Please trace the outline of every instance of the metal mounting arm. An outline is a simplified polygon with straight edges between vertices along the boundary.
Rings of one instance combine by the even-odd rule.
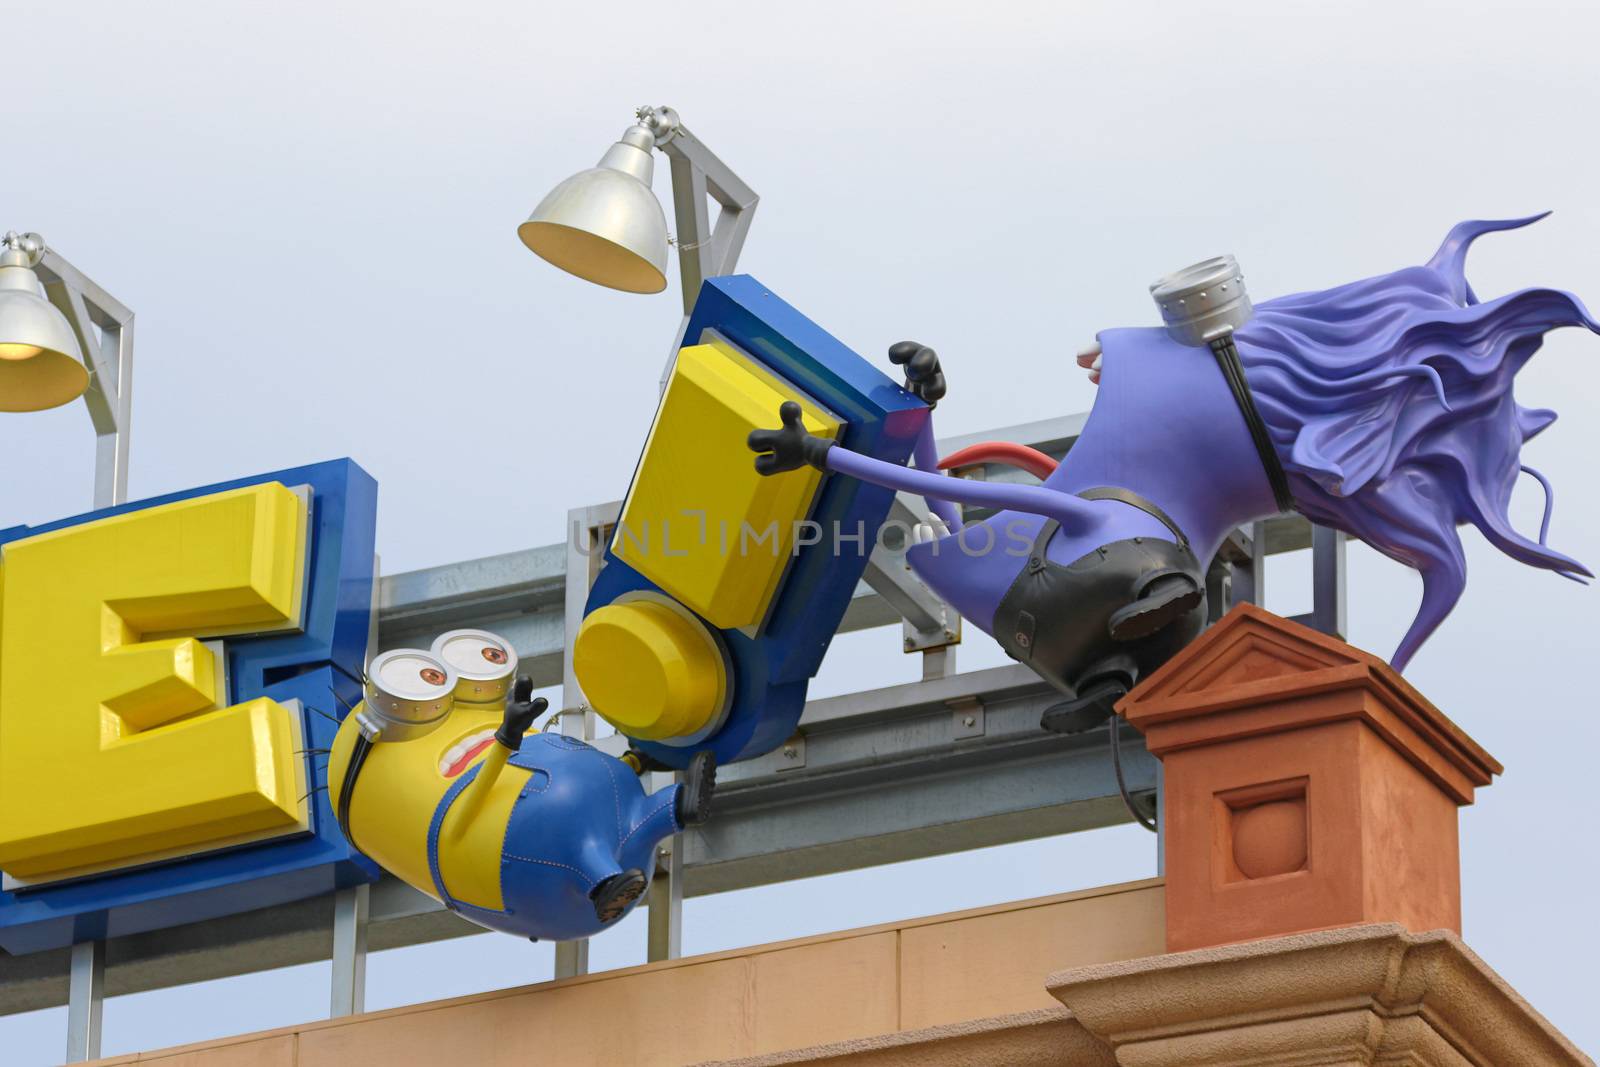
[[[84,397],[97,435],[94,505],[97,509],[122,503],[127,499],[127,475],[131,405],[132,354],[134,314],[35,235],[30,234],[44,247],[35,268],[49,301],[64,314],[76,337],[91,375]]]
[[[683,305],[686,316],[692,309],[705,278],[733,273],[760,197],[683,125],[676,111],[668,106],[639,108],[639,120],[651,130],[659,147],[670,159]],[[714,226],[709,217],[707,193],[721,206]]]

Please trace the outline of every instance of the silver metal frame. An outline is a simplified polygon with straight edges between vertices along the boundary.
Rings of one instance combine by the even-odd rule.
[[[106,951],[104,942],[91,941],[74,944],[70,951],[67,1036],[65,1062],[71,1063],[100,1058]]]
[[[91,377],[85,398],[97,437],[94,502],[96,509],[126,502],[132,390],[133,312],[78,270],[47,244],[35,269],[51,303],[63,313],[78,340]]]
[[[332,953],[332,972],[330,996],[330,1017],[362,1013],[364,1001],[370,886],[361,885],[339,891],[334,895]]]

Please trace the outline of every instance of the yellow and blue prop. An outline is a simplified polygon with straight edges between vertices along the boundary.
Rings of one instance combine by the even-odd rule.
[[[892,463],[905,463],[929,410],[923,403],[751,278],[745,275],[707,279],[696,304],[573,646],[574,670],[588,703],[651,758],[681,768],[696,751],[709,750],[723,763],[772,750],[792,733],[804,703],[805,692],[847,607],[892,502],[892,492],[852,479],[833,479],[810,467],[770,477],[757,475],[744,442],[750,431],[767,427],[781,402],[798,403],[806,430]]]
[[[0,947],[17,954],[269,906],[376,878],[377,868],[350,850],[331,820],[313,753],[332,741],[339,700],[355,700],[370,627],[376,485],[358,466],[343,459],[112,508],[42,527],[0,531],[0,933]]]

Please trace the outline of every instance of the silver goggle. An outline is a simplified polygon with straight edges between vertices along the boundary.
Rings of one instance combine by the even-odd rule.
[[[1253,309],[1239,266],[1232,255],[1224,255],[1203,261],[1164,276],[1150,285],[1150,292],[1158,307],[1167,333],[1178,343],[1193,347],[1205,347],[1229,334],[1252,318]]]
[[[491,632],[475,629],[457,629],[442,634],[433,641],[430,650],[433,656],[442,661],[455,675],[453,694],[455,699],[475,703],[502,703],[511,687],[520,660],[508,642]]]

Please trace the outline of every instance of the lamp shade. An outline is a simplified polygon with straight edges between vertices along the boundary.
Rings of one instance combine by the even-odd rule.
[[[517,233],[525,245],[542,258],[571,274],[610,288],[636,293],[656,293],[666,288],[667,232],[664,212],[652,189],[654,137],[647,128],[636,125],[608,150],[596,167],[581,172],[560,183],[540,202],[528,220],[520,225]]]
[[[89,380],[77,339],[63,314],[44,297],[36,275],[20,261],[21,255],[9,251],[0,257],[0,411],[19,412],[42,410],[68,403],[85,393]]]

